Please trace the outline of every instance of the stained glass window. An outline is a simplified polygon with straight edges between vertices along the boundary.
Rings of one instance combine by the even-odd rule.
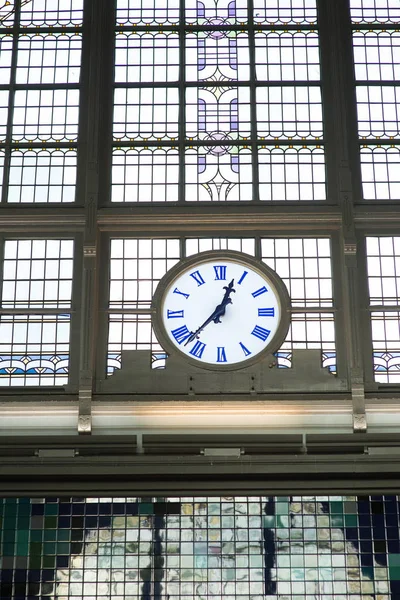
[[[219,0],[136,3],[132,0],[118,0],[117,5],[117,22],[115,68],[113,180],[112,202],[185,202],[319,201],[326,199],[321,95],[319,81],[319,49],[315,1],[282,3],[258,0],[251,6],[244,0]]]
[[[16,10],[13,2],[0,3],[0,141],[3,145],[5,156],[4,182],[10,186],[3,185],[2,201],[21,204],[34,203],[69,203],[75,201],[75,190],[80,90],[83,0],[22,0]],[[12,30],[2,29],[13,23],[16,25]]]
[[[71,313],[73,265],[73,241],[56,239],[33,239],[13,240],[4,241],[3,279],[1,294],[0,343],[0,386],[30,386],[63,385],[68,384],[69,344]]]
[[[372,337],[375,380],[382,383],[400,383],[400,310],[396,310],[400,303],[400,237],[384,236],[367,237],[367,259],[371,320]]]
[[[400,13],[398,2],[387,0],[370,1],[351,0],[350,5],[353,24],[353,42],[358,118],[358,129],[361,148],[361,169],[364,199],[394,201],[400,199],[399,176],[399,116],[400,42],[399,31],[392,26],[399,23]]]

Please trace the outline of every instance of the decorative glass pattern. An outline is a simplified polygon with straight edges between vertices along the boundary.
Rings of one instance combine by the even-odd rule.
[[[274,147],[262,146],[259,151],[259,162],[260,200],[287,201],[303,201],[322,200],[326,198],[325,181],[325,162],[324,153],[320,146],[312,147],[303,146],[295,148],[291,145],[287,147]]]
[[[356,23],[374,24],[375,23],[384,23],[397,24],[400,20],[400,8],[397,0],[350,0],[350,6],[352,21]]]
[[[400,32],[395,30],[376,30],[360,31],[356,30],[353,34],[353,40],[355,71],[355,76],[358,81],[395,81],[400,79]]]
[[[319,82],[319,51],[315,1],[309,0],[272,4],[257,0],[253,6],[245,0],[215,0],[147,3],[119,0],[117,6],[116,54],[115,58],[114,161],[123,151],[128,158],[142,152],[142,144],[149,157],[175,150],[181,168],[174,170],[171,182],[163,169],[150,168],[147,173],[145,194],[131,189],[128,193],[122,188],[138,185],[137,178],[131,183],[128,173],[121,177],[121,168],[113,173],[113,202],[215,202],[235,202],[303,200],[325,200],[325,174],[322,132],[322,112]],[[284,153],[288,141],[301,166],[296,168],[297,190],[285,184],[292,180],[294,171],[283,175],[283,185],[277,195],[272,189],[274,183],[265,178],[263,162],[258,175],[258,162],[276,147]],[[307,144],[318,140],[317,152]],[[263,152],[265,142],[273,145]],[[302,154],[312,153],[306,161]],[[274,86],[278,82],[284,82],[285,86]]]
[[[364,199],[369,200],[390,200],[395,201],[400,199],[400,146],[396,145],[385,146],[381,145],[374,146],[366,145],[361,146],[361,167],[364,195]]]
[[[14,20],[14,0],[0,0],[0,27],[12,27]]]
[[[380,139],[384,138],[388,139],[399,138],[400,132],[400,88],[391,86],[378,86],[370,87],[358,86],[357,91],[358,115],[359,136],[363,138],[376,138]]]
[[[76,142],[78,133],[79,103],[79,90],[72,89],[66,90],[59,89],[53,90],[36,90],[29,89],[15,91],[14,104],[12,137],[13,141],[23,141],[32,142],[41,141],[64,142]]]
[[[66,33],[44,34],[33,33],[21,35],[18,41],[18,48],[16,78],[17,84],[47,84],[78,83],[80,76],[81,54],[81,35]]]
[[[1,51],[0,56],[0,84],[8,85],[10,81],[11,69],[12,51],[13,37],[8,33],[6,34],[0,34]],[[0,22],[0,25],[4,24]]]
[[[150,148],[145,147],[136,149],[116,149],[113,156],[112,179],[112,200],[118,202],[173,202],[178,200],[179,156],[178,150],[172,147]]]
[[[73,256],[73,240],[35,239],[33,240],[6,240],[4,244],[3,277],[1,303],[2,313],[0,317],[0,386],[26,386],[65,385],[68,381],[68,371],[70,316],[72,293]]]
[[[281,0],[253,0],[254,12],[254,21],[259,24],[280,25],[290,24],[305,25],[314,25],[317,19],[316,0],[294,0],[282,2]]]
[[[399,139],[399,89],[395,84],[400,80],[400,39],[398,30],[390,29],[392,19],[398,20],[400,13],[397,4],[387,0],[376,0],[361,1],[351,0],[350,4],[353,22],[355,22],[353,34],[354,63],[355,69],[359,135],[361,143],[361,169],[364,200],[390,200],[394,201],[399,199],[398,168],[398,148],[390,141]],[[369,146],[377,143],[377,147]],[[393,85],[387,84],[393,81]]]
[[[76,150],[62,149],[50,149],[44,150],[39,149],[13,150],[11,154],[9,172],[8,203],[66,203],[74,201],[76,176]]]
[[[400,304],[400,237],[382,236],[380,237],[366,237],[367,264],[370,304],[375,380],[382,383],[400,383],[400,313],[392,309]]]
[[[12,2],[5,3],[15,20],[15,28],[0,36],[0,140],[5,152],[4,188],[1,201],[11,203],[74,203],[75,197],[79,112],[83,6],[83,0],[18,0],[18,11]]]
[[[23,27],[60,26],[66,27],[71,26],[81,25],[83,17],[83,0],[29,0],[21,3],[21,15],[20,20]]]
[[[324,598],[331,600],[396,600],[400,595],[399,497],[376,496],[187,497],[163,498],[8,498],[1,501],[0,516],[2,539],[1,597],[13,600],[21,598],[57,598],[61,600],[84,600],[112,597],[118,599],[168,598],[172,600],[198,600],[206,598],[221,598],[246,600]]]

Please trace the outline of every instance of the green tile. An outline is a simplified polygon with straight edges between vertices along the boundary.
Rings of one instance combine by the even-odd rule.
[[[400,567],[400,554],[396,553],[389,553],[388,556],[388,563],[390,567]]]
[[[34,542],[41,542],[43,537],[43,533],[42,530],[31,530],[31,541]]]
[[[3,555],[6,556],[14,556],[15,554],[15,544],[13,543],[4,543],[3,546]]]
[[[339,501],[333,501],[329,503],[330,505],[330,512],[334,514],[342,514],[343,512],[343,502]]]
[[[331,521],[332,527],[338,527],[340,528],[344,526],[344,519],[343,515],[334,515],[331,517]]]
[[[3,541],[6,543],[13,543],[15,540],[15,530],[5,530],[3,536]]]
[[[56,546],[56,554],[59,555],[69,555],[70,553],[70,544],[67,542],[58,542]]]
[[[56,553],[55,551],[56,549],[56,543],[52,542],[45,542],[43,546],[45,555],[52,555]]]
[[[390,580],[400,580],[400,568],[399,566],[391,567],[390,565],[389,570],[389,576]]]
[[[140,503],[139,506],[139,514],[142,515],[152,515],[153,513],[153,503]]]
[[[45,504],[45,515],[47,516],[58,515],[58,504]]]
[[[17,525],[17,529],[19,530],[23,530],[31,528],[30,527],[30,517],[26,516],[28,517],[18,517]]]
[[[45,530],[43,534],[44,541],[48,542],[53,541],[55,541],[57,538],[57,530],[53,529],[49,529],[51,530]]]
[[[17,533],[17,543],[21,543],[25,544],[28,543],[29,539],[29,530],[18,530]]]
[[[57,534],[57,540],[62,541],[69,541],[71,536],[70,530],[66,529],[60,529],[56,532]]]
[[[357,515],[353,514],[355,515],[346,514],[344,518],[346,527],[357,527],[358,525],[358,520]]]

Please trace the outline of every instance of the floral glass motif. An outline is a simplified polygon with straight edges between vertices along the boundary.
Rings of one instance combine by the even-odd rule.
[[[315,2],[311,0],[271,4],[258,0],[251,9],[247,0],[186,0],[180,4],[161,1],[142,4],[127,0],[117,2],[117,22],[115,78],[113,202],[231,202],[304,200],[308,201],[325,200],[325,171],[322,140],[321,99],[319,84],[319,54]],[[277,171],[283,193],[274,193],[275,181],[264,179],[263,148],[266,155],[275,148],[284,148],[288,140],[297,165]],[[148,165],[145,182],[131,176],[127,169],[121,169],[123,154],[127,163],[140,161],[143,150],[147,153]],[[168,170],[168,150],[178,153],[181,169],[175,171],[172,182]],[[294,84],[276,95],[271,80]],[[287,32],[285,25],[296,22],[299,30]],[[294,176],[300,182],[295,189],[289,184]],[[301,153],[309,153],[308,146],[313,142],[310,155],[305,161]],[[291,123],[282,129],[279,120]],[[265,106],[271,106],[271,111],[264,111]],[[167,189],[172,186],[176,187],[172,193]],[[277,30],[270,31],[272,22]],[[146,189],[137,189],[145,183]]]

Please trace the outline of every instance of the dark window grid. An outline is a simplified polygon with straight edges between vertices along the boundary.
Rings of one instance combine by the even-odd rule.
[[[50,309],[59,308],[71,308],[73,263],[73,240],[5,240],[5,246],[3,264],[2,302],[2,309],[17,308],[21,309],[32,308],[46,308]]]
[[[5,89],[0,89],[0,143],[4,143],[6,139],[7,126],[8,112],[8,107],[9,91]]]
[[[265,238],[261,240],[261,256],[263,261],[278,273],[283,280],[291,297],[292,306],[298,308],[304,307],[332,310],[333,303],[331,257],[330,239],[326,238],[283,238],[279,239]]]
[[[314,25],[317,18],[315,2],[296,1],[284,6],[276,0],[272,2],[263,0],[254,0],[253,5],[253,13],[250,18],[258,25],[265,24],[282,26],[293,25]],[[158,2],[156,7],[154,0],[146,3],[117,3],[116,21],[118,26],[160,26],[177,25],[180,21],[180,4],[178,0],[166,3],[162,8]],[[184,8],[184,18],[186,24],[197,25],[204,25],[204,23],[213,23],[213,19],[218,19],[231,24],[245,24],[248,19],[248,11],[245,5],[234,7],[225,5],[221,7],[199,6],[195,8],[189,7]]]
[[[350,6],[351,18],[353,23],[365,23],[369,24],[378,23],[389,23],[398,24],[400,17],[400,8],[397,0],[376,0],[365,3],[364,0],[350,0]]]
[[[43,35],[39,34],[22,34],[18,40],[18,50],[16,72],[16,84],[46,84],[78,83],[80,76],[81,54],[81,35],[64,33]]]
[[[362,142],[360,150],[361,160],[361,170],[364,200],[383,201],[398,201],[400,197],[400,146],[392,144],[388,145],[381,144],[372,146]]]
[[[374,372],[375,381],[381,383],[389,383],[400,384],[400,313],[393,311],[371,312],[371,323],[373,354]]]
[[[81,26],[83,18],[83,0],[57,0],[57,3],[52,0],[46,0],[44,1],[33,0],[22,5],[20,11],[20,22],[23,27],[64,26],[62,27],[75,26]]]
[[[359,136],[363,139],[371,138],[380,139],[388,139],[398,138],[400,134],[400,87],[388,86],[357,86],[356,90],[357,96],[358,124]]]
[[[142,82],[178,82],[180,66],[180,35],[174,31],[156,32],[146,32],[124,33],[117,33],[116,39],[115,70],[115,81],[122,84],[131,81]],[[255,34],[255,68],[258,81],[318,81],[320,76],[318,35],[315,31],[293,32],[262,31]],[[221,75],[232,80],[249,79],[249,65],[248,38],[241,34],[234,38],[235,46],[229,45],[230,38],[226,38],[226,46],[218,52],[219,45],[213,40],[212,51],[208,54],[206,31],[197,33],[187,33],[185,47],[186,81],[197,81],[218,80]],[[199,40],[205,43],[199,51]],[[202,67],[199,76],[198,65]],[[207,63],[202,61],[207,57]]]
[[[395,237],[385,236],[383,237],[367,237],[367,267],[369,290],[369,301],[371,309],[377,306],[388,306],[400,304],[400,237]]]
[[[20,314],[16,315],[8,314],[2,314],[0,318],[0,386],[21,386],[64,385],[68,383],[69,342],[70,314]]]
[[[76,168],[76,150],[64,148],[49,148],[45,150],[37,149],[12,149],[10,154],[8,178],[8,203],[57,203],[62,202],[66,203],[73,202],[75,198]]]
[[[1,33],[0,36],[1,47],[0,60],[0,85],[9,85],[10,81],[11,73],[12,56],[13,42],[13,36],[9,33]]]
[[[186,200],[190,202],[195,201],[253,201],[254,197],[253,173],[254,159],[251,144],[247,142],[239,144],[222,140],[217,144],[188,142],[181,160],[178,146],[155,145],[151,143],[137,144],[133,147],[120,146],[115,149],[113,157],[112,186],[112,202],[156,202],[177,201],[180,182],[180,166],[184,168],[186,183]],[[325,175],[325,160],[323,147],[307,145],[297,146],[290,141],[283,145],[275,145],[271,148],[263,144],[256,148],[259,159],[260,201],[318,201],[326,199]]]
[[[71,240],[5,240],[4,247],[2,297],[0,324],[0,386],[40,386],[65,385],[68,381],[69,353],[69,337],[71,313],[72,249]]]
[[[14,104],[12,130],[12,142],[16,143],[21,142],[68,142],[73,143],[77,141],[78,131],[79,105],[79,90],[73,89],[29,89],[21,90],[17,89],[14,94]]]
[[[336,352],[335,331],[334,312],[308,312],[305,308],[303,313],[297,311],[292,313],[291,322],[288,334],[280,349],[276,353],[278,361],[278,367],[283,368],[291,367],[293,358],[293,351],[299,349],[316,349],[321,351],[321,357],[322,367],[327,367],[331,373],[336,373]]]
[[[377,81],[400,81],[400,31],[386,30],[374,31],[368,30],[367,32],[357,31],[353,32],[353,46],[355,70],[355,77],[358,82]]]
[[[325,169],[325,156],[323,146],[319,145],[315,146],[297,146],[290,144],[286,147],[278,144],[274,148],[262,145],[258,151],[259,183],[260,201],[320,201],[326,199]]]
[[[116,142],[157,141],[174,141],[180,137],[179,116],[179,90],[177,86],[151,88],[141,86],[137,88],[119,88],[115,89],[114,114],[114,138]],[[297,138],[302,139],[322,139],[322,110],[320,90],[318,86],[282,86],[256,87],[257,111],[257,139],[273,138],[276,142],[279,138],[289,139]],[[186,90],[186,139],[212,140],[212,131],[224,132],[226,141],[251,138],[250,86],[218,86],[217,97],[215,88],[190,86]]]

